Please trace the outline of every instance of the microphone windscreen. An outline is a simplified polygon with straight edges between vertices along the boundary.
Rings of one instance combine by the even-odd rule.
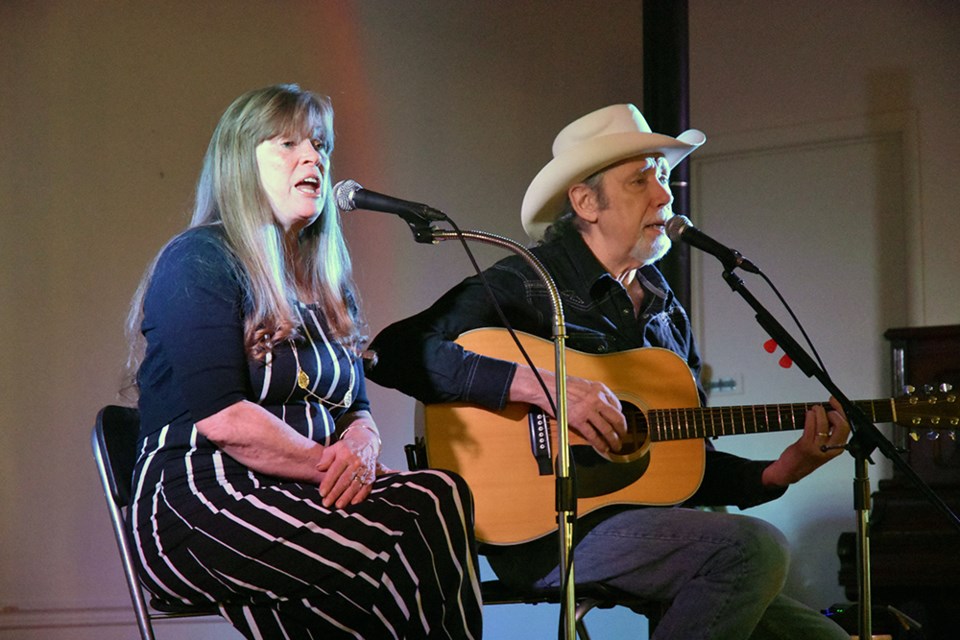
[[[338,182],[334,187],[334,197],[338,208],[342,211],[351,211],[355,209],[356,205],[353,200],[354,193],[363,188],[355,181],[349,179]]]
[[[693,225],[689,218],[680,214],[676,214],[666,222],[665,226],[667,234],[671,241],[676,242],[680,240],[682,235],[687,228],[693,227]]]

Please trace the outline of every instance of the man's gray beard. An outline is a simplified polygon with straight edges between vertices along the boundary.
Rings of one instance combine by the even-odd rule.
[[[652,264],[660,260],[668,253],[672,246],[672,242],[668,237],[664,236],[656,241],[650,248],[649,257],[643,261],[644,265]]]

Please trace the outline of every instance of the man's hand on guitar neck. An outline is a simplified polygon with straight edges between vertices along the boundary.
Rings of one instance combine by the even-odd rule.
[[[606,385],[581,378],[567,376],[567,419],[569,428],[579,434],[600,453],[620,451],[622,437],[626,434],[626,422],[619,399]],[[525,402],[539,407],[555,418],[547,398],[534,373],[528,366],[518,365],[509,392],[509,401]],[[555,377],[551,371],[538,369],[547,387],[553,392],[556,387]]]
[[[796,442],[787,447],[777,460],[764,469],[762,478],[764,485],[787,486],[800,480],[830,460],[844,452],[843,446],[850,435],[850,426],[839,404],[834,398],[830,398],[831,411],[827,411],[819,404],[814,406],[806,413],[803,433]]]

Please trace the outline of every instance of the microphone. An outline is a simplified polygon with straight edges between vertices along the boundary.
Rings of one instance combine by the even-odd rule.
[[[665,226],[668,237],[674,242],[681,240],[718,258],[728,271],[738,267],[750,273],[760,274],[760,269],[738,252],[718,242],[695,227],[689,219],[683,215],[676,214],[666,222]]]
[[[413,223],[448,220],[446,214],[427,205],[403,200],[369,190],[364,188],[354,180],[343,180],[334,185],[334,195],[338,208],[345,212],[360,209],[390,213],[401,217],[409,223]]]

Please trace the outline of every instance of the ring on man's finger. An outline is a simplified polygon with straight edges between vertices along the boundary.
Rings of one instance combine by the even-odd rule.
[[[830,436],[831,435],[827,432],[818,432],[818,436],[826,438]]]

